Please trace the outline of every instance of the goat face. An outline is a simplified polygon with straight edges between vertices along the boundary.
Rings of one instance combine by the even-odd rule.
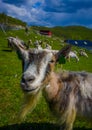
[[[16,51],[18,55],[20,55],[22,61],[23,59],[23,73],[21,81],[21,86],[24,92],[31,93],[33,94],[37,92],[42,88],[43,84],[47,83],[49,81],[50,75],[50,74],[53,70],[55,64],[59,59],[59,58],[62,54],[65,58],[67,54],[68,55],[71,49],[71,46],[69,45],[65,46],[64,48],[59,51],[47,50],[41,49],[43,50],[35,49],[29,49],[28,51],[24,44],[22,44],[22,42],[18,39],[13,37],[9,37],[8,40],[9,40]]]
[[[23,59],[23,64],[24,62],[23,69],[24,69],[21,82],[21,86],[24,92],[33,93],[31,94],[38,92],[41,88],[42,90],[43,83],[48,79],[49,79],[50,74],[53,70],[56,60],[55,54],[54,54],[51,52],[47,52],[43,50],[29,50],[31,51],[27,51],[25,57]]]
[[[58,62],[60,56],[63,55],[65,58],[66,56],[70,51],[71,50],[71,46],[65,46],[64,48],[57,52],[57,51],[50,50],[48,51],[49,50],[44,50],[32,49],[24,51],[20,49],[22,57],[24,65],[23,64],[23,69],[24,69],[21,82],[21,86],[24,92],[32,93],[33,94],[37,92],[44,87],[42,87],[43,85],[47,83],[48,84],[50,77],[50,75],[54,68],[56,62]]]

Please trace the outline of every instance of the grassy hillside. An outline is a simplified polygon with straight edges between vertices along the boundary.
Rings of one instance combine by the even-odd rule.
[[[60,38],[67,39],[82,40],[91,40],[92,42],[92,29],[86,28],[87,27],[77,26],[72,26],[60,27],[62,26],[58,27],[49,28],[43,27],[38,27],[34,26],[31,28],[38,29],[36,30],[44,29],[51,30],[53,34],[54,35]]]
[[[0,13],[0,23],[11,25],[17,25],[26,26],[26,23],[16,18],[14,18],[10,16],[8,16],[4,13]]]
[[[60,42],[60,38],[53,36],[52,38],[48,38],[44,36],[37,34],[31,27],[29,35],[26,35],[24,30],[22,30],[10,31],[6,32],[6,36],[1,30],[0,33],[0,130],[21,130],[19,129],[26,130],[31,130],[29,129],[36,130],[49,130],[53,129],[54,130],[58,130],[58,126],[54,124],[56,124],[56,120],[50,112],[46,102],[45,101],[45,100],[42,95],[40,101],[37,106],[32,113],[31,113],[26,117],[25,121],[21,122],[21,124],[18,124],[17,121],[17,116],[21,106],[22,102],[23,94],[20,88],[21,71],[21,62],[17,57],[15,51],[11,52],[10,48],[7,47],[7,39],[5,39],[9,36],[18,36],[18,37],[26,42],[30,39],[34,42],[36,39],[47,40],[48,43],[52,45],[53,49],[58,49],[62,48],[62,44]],[[92,72],[92,54],[87,51],[89,58],[87,59],[84,57],[80,57],[80,60],[77,64],[76,62],[73,58],[70,63],[68,61],[64,66],[63,64],[62,69],[78,71],[86,70],[84,71]],[[91,130],[92,128],[92,124],[88,124],[87,122],[82,119],[83,120],[79,119],[75,122],[74,128],[75,126],[75,130]],[[61,66],[57,64],[56,68],[57,72],[60,68],[61,70]],[[79,50],[78,49],[80,48],[73,47],[73,49]],[[34,46],[29,46],[32,47]]]

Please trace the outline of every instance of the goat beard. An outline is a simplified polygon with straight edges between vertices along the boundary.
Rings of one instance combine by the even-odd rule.
[[[24,119],[26,115],[30,110],[31,113],[36,106],[40,98],[41,92],[42,91],[38,91],[35,95],[27,93],[24,94],[24,97],[23,104],[20,111],[18,116],[18,120],[19,122],[23,120]]]
[[[49,83],[50,79],[50,75],[48,74],[45,75],[47,76],[43,79],[42,84],[40,87],[41,88],[37,91],[38,92],[34,94],[28,93],[24,93],[24,97],[23,104],[20,111],[18,116],[18,120],[19,122],[23,120],[24,119],[26,115],[30,110],[31,113],[36,106],[41,96],[41,92],[43,91],[41,91],[44,87],[45,86]]]

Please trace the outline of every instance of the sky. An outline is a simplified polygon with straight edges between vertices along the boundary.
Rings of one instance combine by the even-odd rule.
[[[10,16],[17,18],[25,22],[29,25],[45,26],[49,27],[58,26],[70,26],[72,25],[85,26],[89,28],[92,28],[92,0],[0,0],[0,13],[4,12],[5,13]]]

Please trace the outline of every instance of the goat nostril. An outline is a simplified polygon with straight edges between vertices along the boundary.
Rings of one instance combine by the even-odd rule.
[[[35,77],[34,76],[30,76],[30,77],[27,81],[31,82],[35,80]]]
[[[22,82],[25,83],[25,80],[23,76],[22,78]]]

